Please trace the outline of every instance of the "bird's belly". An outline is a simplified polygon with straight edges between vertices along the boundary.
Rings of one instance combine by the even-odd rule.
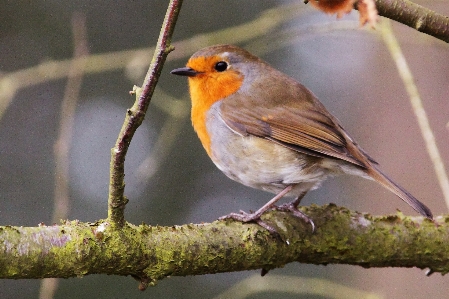
[[[294,185],[293,190],[287,195],[296,196],[303,192],[316,188],[325,179],[328,174],[328,170],[319,166],[321,159],[305,155],[294,151],[269,140],[250,135],[246,136],[242,136],[232,131],[226,126],[222,120],[215,119],[209,123],[207,127],[211,140],[211,158],[217,167],[230,178],[245,185],[274,193],[278,193],[289,185]]]

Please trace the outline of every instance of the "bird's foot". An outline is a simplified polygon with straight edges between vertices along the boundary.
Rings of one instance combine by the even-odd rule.
[[[240,213],[231,213],[227,215],[218,218],[219,220],[232,219],[245,223],[249,222],[253,222],[264,228],[274,235],[279,236],[279,234],[276,229],[265,222],[259,217],[261,217],[260,213],[248,213],[241,210]]]
[[[295,204],[295,202],[290,202],[292,203],[287,203],[277,207],[275,207],[276,210],[281,211],[287,212],[291,212],[295,217],[303,219],[305,222],[310,224],[312,228],[312,234],[315,230],[315,225],[312,219],[309,217],[304,213],[297,209],[297,207]]]

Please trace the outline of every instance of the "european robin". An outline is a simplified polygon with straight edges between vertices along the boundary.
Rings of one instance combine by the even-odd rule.
[[[323,105],[310,90],[298,82],[242,48],[230,45],[217,45],[202,49],[193,54],[185,67],[172,70],[170,73],[188,77],[190,95],[192,104],[191,117],[193,126],[205,150],[216,166],[230,178],[247,186],[277,194],[269,202],[253,213],[240,212],[227,215],[219,219],[230,218],[244,222],[256,222],[274,233],[274,228],[260,220],[261,215],[269,209],[274,208],[277,201],[284,196],[293,196],[297,199],[276,209],[288,210],[314,227],[313,221],[297,209],[302,198],[310,190],[316,189],[327,177],[342,174],[349,174],[375,180],[403,200],[419,213],[428,218],[433,219],[431,211],[407,191],[393,181],[379,169],[378,164],[350,137],[337,120]]]

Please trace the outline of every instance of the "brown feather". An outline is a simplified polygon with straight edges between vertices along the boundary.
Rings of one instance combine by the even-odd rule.
[[[289,90],[293,95],[287,99],[278,99],[271,101],[262,95],[257,98],[234,94],[223,100],[221,107],[221,117],[230,128],[242,135],[253,135],[271,140],[299,152],[319,157],[324,157],[340,159],[366,169],[366,161],[374,161],[355,145],[348,148],[347,143],[352,141],[339,124],[337,119],[331,115],[309,90],[295,81],[283,75],[284,82],[290,80],[289,85],[297,88]],[[349,149],[350,148],[357,153],[352,153]],[[293,101],[290,99],[298,99]]]

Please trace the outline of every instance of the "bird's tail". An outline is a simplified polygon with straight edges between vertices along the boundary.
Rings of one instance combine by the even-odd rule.
[[[373,166],[368,173],[373,179],[389,190],[395,194],[413,208],[417,212],[431,220],[433,220],[433,215],[429,208],[418,200],[406,190],[397,184],[373,165]]]

